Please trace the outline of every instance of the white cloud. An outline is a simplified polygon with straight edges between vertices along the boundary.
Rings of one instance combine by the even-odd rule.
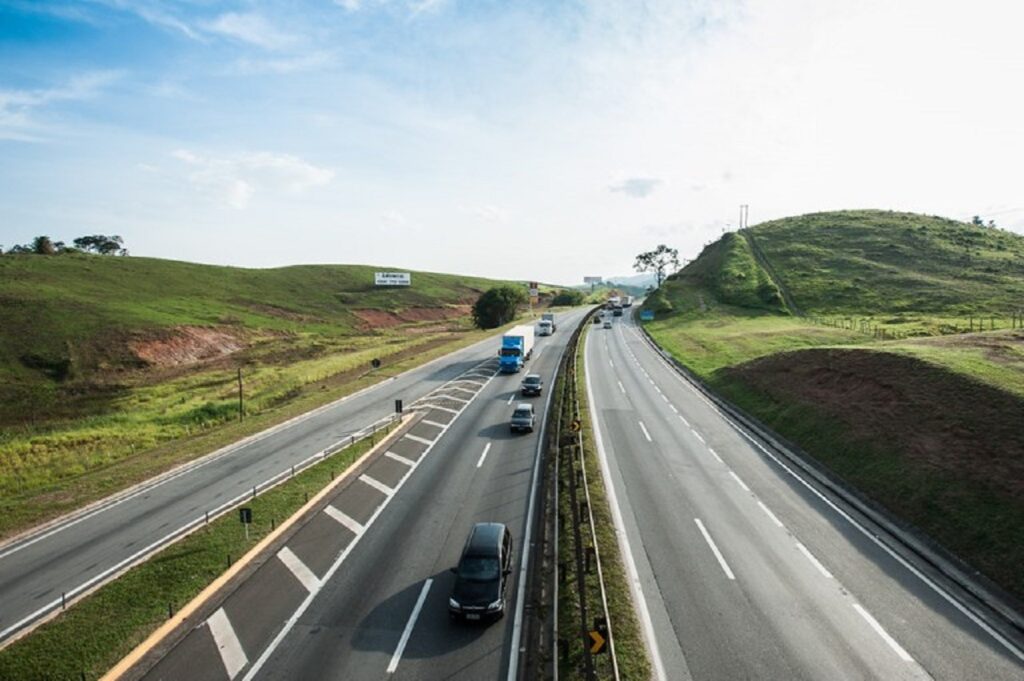
[[[191,168],[187,178],[192,185],[215,200],[236,209],[245,209],[258,191],[270,194],[298,194],[315,187],[326,185],[334,178],[333,170],[316,166],[295,156],[265,152],[248,153],[224,157],[205,156],[180,148],[171,155]]]
[[[57,102],[85,100],[93,97],[109,85],[120,78],[122,74],[116,71],[98,71],[79,75],[69,79],[65,85],[47,89],[25,90],[0,90],[0,139],[24,141],[42,141],[50,131],[48,125],[41,120],[40,111]]]
[[[648,196],[661,184],[661,180],[656,178],[634,177],[625,180],[618,184],[609,187],[610,192],[621,192],[635,198],[643,198]]]
[[[204,23],[203,27],[207,32],[237,40],[270,50],[279,50],[287,48],[299,42],[297,37],[281,31],[259,14],[230,12],[222,14],[212,21]]]
[[[510,220],[507,211],[493,204],[470,205],[461,204],[458,208],[461,213],[492,223],[506,223]]]
[[[111,8],[131,13],[152,25],[179,33],[193,40],[201,40],[202,36],[187,23],[168,12],[160,3],[149,0],[94,0],[94,1]]]

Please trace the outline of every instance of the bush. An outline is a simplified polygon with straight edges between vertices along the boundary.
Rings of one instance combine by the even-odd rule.
[[[551,305],[556,306],[571,306],[582,305],[585,299],[585,295],[582,291],[576,290],[571,290],[563,289],[552,298]]]
[[[478,328],[485,329],[495,328],[508,323],[514,319],[518,306],[526,302],[526,292],[519,288],[508,286],[500,286],[490,289],[482,294],[473,307],[472,314],[474,323]]]

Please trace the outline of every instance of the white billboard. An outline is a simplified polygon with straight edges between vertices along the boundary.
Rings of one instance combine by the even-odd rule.
[[[375,285],[380,286],[411,286],[411,273],[405,272],[375,272]]]
[[[603,280],[603,278],[599,276],[584,276],[584,284],[600,284]]]

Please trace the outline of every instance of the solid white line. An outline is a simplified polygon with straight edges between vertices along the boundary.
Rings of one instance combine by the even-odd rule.
[[[315,592],[320,585],[320,580],[301,560],[291,549],[285,546],[278,552],[277,556],[281,561],[292,573],[309,592]]]
[[[742,480],[736,473],[730,470],[729,473],[734,480],[747,492],[750,492],[750,489]]]
[[[653,442],[653,441],[647,429],[642,421],[638,421],[640,427],[645,437],[649,442]]]
[[[758,500],[758,504],[767,516],[780,528],[784,527],[784,525],[764,503]]]
[[[547,430],[547,420],[545,416],[542,424],[537,442],[531,480],[532,480],[527,508],[518,579],[515,614],[513,620],[509,660],[506,681],[517,681],[518,666],[520,654],[525,651],[520,650],[525,602],[526,578],[530,560],[531,540],[535,518],[536,497],[540,480],[541,452]],[[546,415],[550,407],[553,391],[549,391],[543,413]],[[566,346],[562,346],[558,356],[558,363],[564,355]]]
[[[395,651],[387,668],[387,673],[391,674],[395,672],[423,605],[428,592],[432,584],[433,580],[432,578],[425,581],[411,615]]]
[[[476,465],[477,469],[481,467],[489,450],[491,447],[492,443],[488,442],[485,447]]]
[[[396,490],[375,479],[364,474],[359,476],[359,480],[383,493],[389,497],[393,495]]]
[[[703,444],[707,444],[706,443],[704,439],[696,430],[691,428],[691,431],[696,438]]]
[[[853,603],[854,608],[897,654],[904,662],[914,662],[914,660],[900,644],[891,636],[885,630],[869,612],[858,603]]]
[[[331,505],[325,507],[324,512],[358,536],[362,534],[365,528],[362,524],[338,509]]]
[[[724,463],[720,456],[718,454],[713,448],[709,447],[708,446],[708,450],[714,457],[719,463]]]
[[[596,404],[590,380],[585,380],[590,414],[593,427],[594,438],[601,465],[602,475],[611,510],[616,537],[628,572],[633,601],[644,632],[644,638],[652,659],[654,670],[654,677],[659,681],[666,681],[668,677],[665,671],[652,620],[629,539],[624,529],[624,522],[611,475],[607,455],[604,448],[601,423],[598,419]],[[587,344],[588,351],[585,355],[585,374],[590,375],[588,367],[590,344]],[[514,681],[514,677],[510,674],[509,681]]]
[[[407,433],[403,437],[422,444],[429,445],[433,444],[434,440],[429,439]]]
[[[695,522],[706,541],[710,547],[729,580],[735,580],[735,576],[715,543],[699,518],[695,518]]]
[[[511,405],[514,400],[516,396],[516,392],[512,392],[506,404]]]
[[[425,419],[421,419],[421,423],[440,428],[444,428],[445,424],[436,421]]]
[[[832,579],[833,576],[825,567],[801,542],[797,541],[796,544],[797,549],[827,578]]]
[[[617,381],[618,386],[621,392],[625,395],[626,391],[621,381]]]
[[[229,678],[233,680],[248,662],[245,652],[224,610],[220,608],[208,619],[207,623]]]
[[[415,463],[414,461],[406,457],[400,455],[388,450],[384,455],[389,458],[409,466],[413,466]]]

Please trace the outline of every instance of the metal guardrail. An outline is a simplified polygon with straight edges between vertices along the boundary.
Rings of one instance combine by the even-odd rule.
[[[612,677],[616,681],[620,678],[611,618],[609,612],[605,585],[585,464],[576,368],[577,355],[582,331],[589,327],[596,309],[587,315],[571,336],[567,351],[563,356],[560,371],[562,378],[562,389],[558,407],[555,434],[556,453],[555,474],[556,479],[554,508],[558,511],[561,480],[561,467],[566,464],[572,470],[567,487],[570,498],[574,552],[574,569],[579,592],[580,625],[578,633],[583,652],[583,676],[589,681],[598,679],[591,650],[590,613],[587,592],[587,576],[590,572],[591,553],[598,580],[600,603],[595,605],[603,615],[606,630]],[[558,664],[557,595],[555,601],[555,639],[554,643],[556,678]],[[556,551],[555,584],[559,582],[564,568],[558,563]],[[584,550],[584,523],[589,529],[587,536],[590,545]],[[556,539],[561,523],[560,514],[556,514]],[[574,418],[567,424],[564,416],[570,412]]]

